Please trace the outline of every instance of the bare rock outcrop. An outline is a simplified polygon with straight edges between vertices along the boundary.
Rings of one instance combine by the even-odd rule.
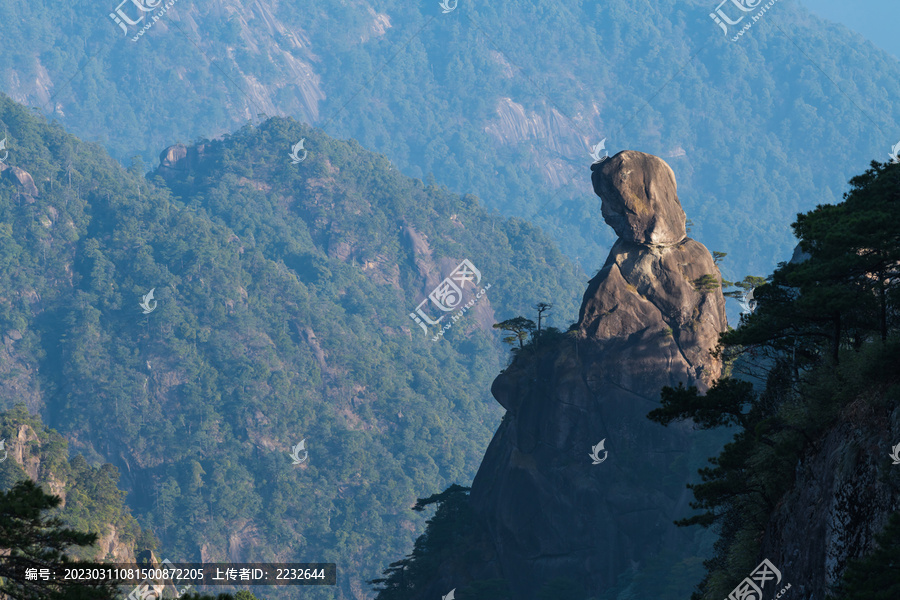
[[[635,151],[623,151],[608,160],[592,165],[592,183],[596,194],[603,199],[601,209],[604,220],[613,228],[620,239],[647,245],[674,245],[686,239],[686,217],[677,196],[674,172],[665,161],[655,156]]]
[[[35,198],[39,197],[39,192],[30,173],[18,167],[10,166],[0,163],[0,176],[10,181],[16,186],[20,193],[30,198]]]
[[[666,549],[683,548],[690,536],[672,522],[687,515],[691,494],[684,486],[694,474],[685,459],[691,447],[689,425],[664,427],[647,420],[646,414],[658,406],[661,387],[681,383],[706,388],[721,372],[721,365],[710,353],[726,323],[719,273],[707,248],[685,236],[685,214],[678,200],[674,175],[664,160],[628,150],[594,166],[593,186],[602,199],[602,216],[620,237],[584,295],[578,323],[565,335],[545,338],[519,352],[514,362],[494,382],[491,393],[508,411],[488,450],[471,489],[471,504],[484,523],[495,556],[484,560],[481,576],[500,576],[512,584],[515,598],[533,598],[542,585],[560,576],[578,581],[590,596],[598,596],[628,570],[638,568]],[[601,439],[606,444],[596,465],[589,455]]]
[[[193,145],[189,147],[182,144],[177,144],[167,148],[160,153],[160,164],[157,171],[166,181],[170,182],[183,179],[192,172],[197,170],[207,157],[207,144]]]
[[[779,567],[789,582],[793,582],[802,597],[814,600],[827,598],[832,586],[839,583],[850,561],[871,554],[876,546],[875,540],[886,524],[891,513],[900,509],[900,479],[894,471],[889,451],[896,442],[895,432],[900,430],[900,409],[891,410],[887,403],[872,403],[868,393],[863,393],[843,409],[835,425],[823,433],[800,459],[795,470],[795,480],[789,492],[780,500],[769,518],[762,541],[762,554]]]

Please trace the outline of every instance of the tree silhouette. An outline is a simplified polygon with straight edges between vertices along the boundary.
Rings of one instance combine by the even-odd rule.
[[[540,302],[534,305],[534,309],[538,311],[537,333],[539,337],[542,330],[542,323],[543,313],[549,311],[553,308],[552,304],[544,302]]]
[[[532,320],[521,317],[515,317],[493,325],[494,328],[509,332],[512,334],[503,338],[503,341],[512,345],[518,340],[520,350],[524,347],[524,342],[530,334],[535,331],[535,324]]]
[[[65,528],[59,518],[47,516],[43,513],[57,508],[62,503],[59,497],[46,494],[39,486],[30,480],[24,480],[17,483],[8,491],[0,493],[0,592],[15,600],[111,600],[116,597],[114,586],[109,584],[95,585],[74,585],[58,579],[51,582],[26,580],[26,569],[58,569],[67,564],[75,564],[66,555],[66,550],[74,546],[89,546],[96,542],[98,535]]]

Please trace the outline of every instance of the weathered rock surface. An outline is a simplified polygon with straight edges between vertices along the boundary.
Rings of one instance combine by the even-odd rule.
[[[167,148],[160,153],[160,164],[157,171],[167,182],[182,179],[192,172],[197,170],[207,157],[207,145],[201,144],[188,147],[182,144],[177,144]]]
[[[792,583],[803,599],[824,600],[833,585],[839,582],[851,559],[869,555],[876,547],[875,537],[884,527],[891,513],[900,509],[900,478],[889,456],[892,446],[897,443],[894,432],[900,430],[900,409],[890,410],[882,405],[874,406],[870,397],[862,396],[842,410],[837,426],[824,433],[798,463],[793,487],[778,504],[768,522],[762,544],[762,554],[779,567],[787,583]]]
[[[39,192],[30,173],[18,167],[10,166],[0,163],[0,176],[10,181],[19,189],[20,193],[31,198],[39,197]]]
[[[686,238],[686,216],[677,197],[674,173],[665,161],[655,156],[634,151],[624,151],[603,162],[592,165],[592,181],[595,193],[603,199],[601,208],[604,219],[622,240],[652,245],[670,245],[678,243]]]
[[[647,420],[647,413],[658,406],[660,388],[681,382],[703,388],[720,374],[721,366],[709,353],[726,324],[723,297],[719,285],[697,283],[705,274],[721,281],[708,249],[685,236],[684,214],[677,197],[673,172],[660,158],[627,150],[595,167],[593,182],[602,199],[602,215],[620,236],[601,271],[589,282],[576,327],[566,337],[528,348],[495,380],[491,392],[508,413],[490,445],[471,489],[471,504],[486,525],[490,545],[496,550],[495,571],[512,584],[515,598],[532,598],[544,583],[560,576],[576,580],[594,597],[614,584],[619,575],[642,564],[665,548],[678,548],[688,540],[687,533],[673,525],[672,520],[686,516],[691,495],[684,485],[693,476],[684,461],[690,446],[687,426],[664,428]],[[596,465],[589,456],[592,447],[605,438],[606,460]]]

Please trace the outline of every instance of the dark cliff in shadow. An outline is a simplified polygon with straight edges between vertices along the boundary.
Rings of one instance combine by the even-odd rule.
[[[685,215],[677,196],[674,173],[661,158],[627,150],[592,167],[594,189],[601,198],[603,217],[620,237],[584,294],[579,320],[567,333],[546,332],[524,347],[493,383],[492,394],[508,412],[487,451],[471,489],[470,501],[478,531],[470,536],[468,546],[492,549],[473,560],[453,559],[409,597],[440,597],[455,588],[459,597],[467,596],[465,586],[473,580],[506,580],[512,598],[534,598],[539,589],[560,578],[577,582],[587,597],[596,597],[662,553],[685,551],[695,533],[676,527],[672,522],[689,514],[692,439],[690,426],[660,427],[645,416],[658,405],[661,387],[681,383],[704,388],[721,373],[721,364],[709,354],[726,325],[720,275],[707,248],[686,236]],[[381,598],[395,597],[383,591]]]

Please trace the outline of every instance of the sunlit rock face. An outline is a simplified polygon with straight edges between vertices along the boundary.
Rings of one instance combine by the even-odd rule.
[[[18,167],[5,165],[4,163],[0,163],[0,176],[13,183],[16,187],[20,194],[24,195],[29,201],[29,203],[33,202],[35,198],[40,196],[39,192],[30,173]]]
[[[619,575],[642,564],[664,549],[681,548],[689,535],[671,522],[686,515],[691,495],[684,485],[693,474],[684,461],[691,447],[688,426],[661,427],[645,418],[657,406],[661,387],[681,383],[705,388],[721,373],[721,365],[710,353],[726,323],[719,273],[707,248],[685,235],[685,214],[678,199],[674,174],[662,158],[627,150],[593,167],[593,186],[602,201],[602,215],[619,236],[604,265],[587,286],[577,325],[567,334],[525,349],[494,382],[491,393],[509,412],[490,445],[471,489],[472,505],[485,524],[497,572],[514,585],[515,598],[532,598],[541,585],[559,576],[576,580],[594,597],[615,583]],[[605,439],[599,464],[590,456],[592,448]]]
[[[677,244],[686,238],[686,216],[677,197],[675,175],[667,163],[658,157],[634,151],[623,151],[608,160],[592,165],[592,182],[595,192],[602,200],[601,210],[604,219],[614,230],[620,239],[641,244],[665,246]]]

